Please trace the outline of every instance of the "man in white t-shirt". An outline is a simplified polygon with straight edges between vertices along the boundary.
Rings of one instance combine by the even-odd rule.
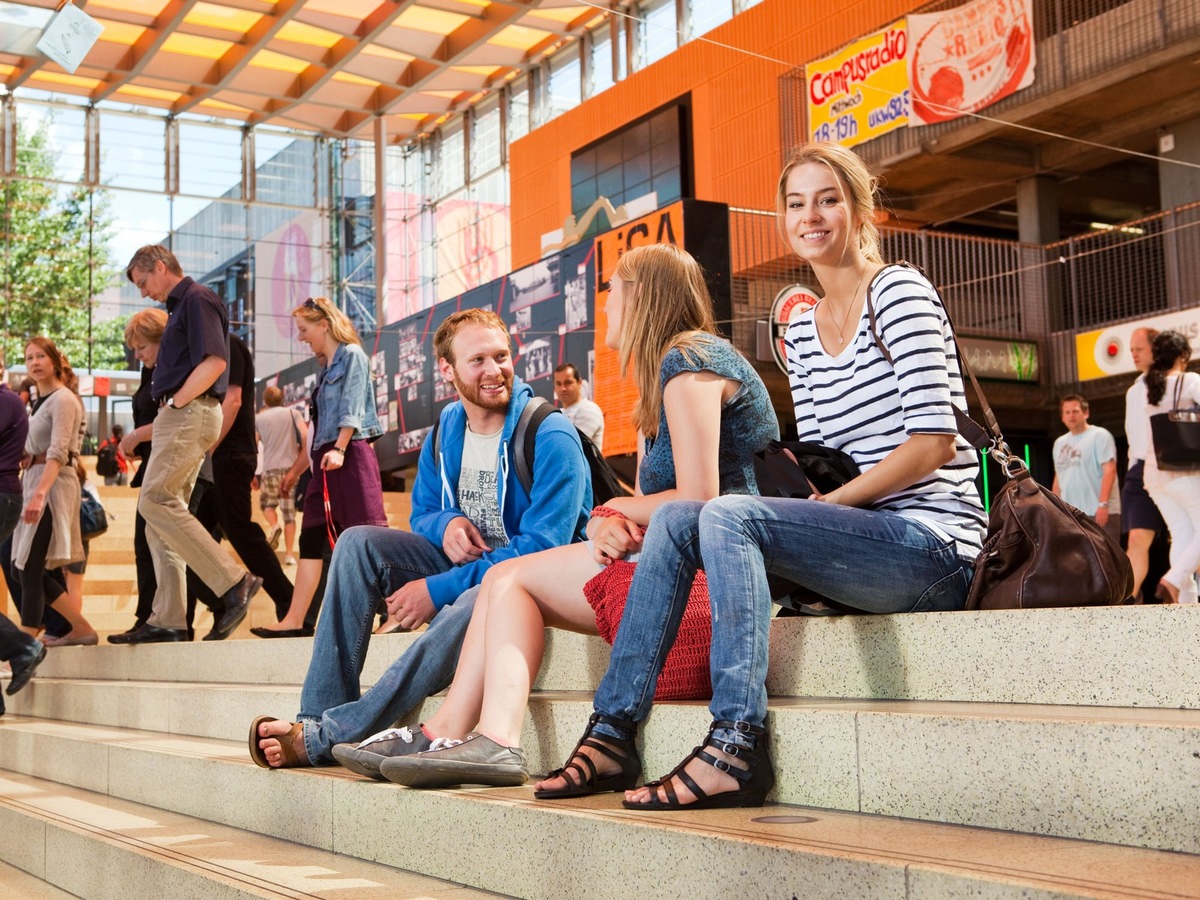
[[[572,364],[567,363],[557,367],[554,371],[554,390],[563,412],[572,423],[596,445],[597,449],[603,451],[604,415],[600,407],[594,402],[582,397],[583,383],[578,369]]]
[[[1068,503],[1095,518],[1098,524],[1105,527],[1109,518],[1109,505],[1116,482],[1116,455],[1115,442],[1111,433],[1102,427],[1088,425],[1089,403],[1082,395],[1072,394],[1063,398],[1060,403],[1060,414],[1069,432],[1055,440],[1053,450],[1055,473],[1053,491]]]
[[[262,475],[260,479],[260,508],[271,530],[268,541],[272,549],[276,548],[282,532],[285,550],[285,565],[296,565],[293,553],[296,529],[296,505],[294,488],[285,492],[281,487],[284,477],[293,469],[301,473],[306,466],[306,457],[303,452],[307,434],[307,425],[298,411],[282,406],[283,393],[277,386],[269,386],[264,391],[265,408],[257,414],[256,426],[262,445]],[[284,521],[281,529],[276,509]]]

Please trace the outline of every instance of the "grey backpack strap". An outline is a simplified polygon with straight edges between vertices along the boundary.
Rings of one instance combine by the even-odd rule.
[[[520,414],[512,436],[512,459],[517,471],[518,479],[525,489],[527,494],[531,492],[533,482],[532,459],[533,453],[526,453],[528,434],[535,412],[547,402],[543,397],[535,396],[529,400]]]

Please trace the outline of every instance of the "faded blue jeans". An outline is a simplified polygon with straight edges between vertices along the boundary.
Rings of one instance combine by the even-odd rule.
[[[419,535],[377,526],[357,526],[340,534],[330,565],[323,610],[315,633],[313,654],[302,691],[298,721],[303,723],[306,752],[313,765],[333,764],[332,747],[338,743],[358,741],[389,726],[424,699],[448,687],[452,681],[478,588],[466,590],[455,602],[438,611],[426,629],[364,695],[359,684],[378,603],[409,582],[448,570],[452,565],[440,549]]]
[[[646,535],[609,665],[593,701],[596,713],[637,722],[649,713],[661,667],[674,641],[696,570],[704,567],[709,585],[713,633],[710,660],[713,694],[710,710],[714,719],[764,726],[767,707],[766,680],[771,606],[767,572],[784,577],[842,604],[873,613],[963,609],[972,572],[972,561],[959,558],[953,541],[944,539],[922,524],[898,515],[806,500],[727,495],[708,502],[680,501],[665,503],[654,514]],[[748,747],[753,739],[734,730],[717,730],[716,738]],[[595,730],[617,739],[633,736],[602,722]]]

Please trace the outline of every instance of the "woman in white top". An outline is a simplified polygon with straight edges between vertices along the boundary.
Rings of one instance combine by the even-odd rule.
[[[21,618],[24,631],[35,635],[41,627],[45,604],[49,602],[71,624],[71,631],[55,643],[62,644],[96,644],[96,631],[82,615],[79,602],[72,602],[60,583],[49,576],[47,572],[84,559],[80,527],[81,486],[73,464],[79,454],[82,437],[83,404],[75,391],[77,380],[67,360],[50,339],[40,336],[29,339],[24,356],[28,373],[37,385],[38,400],[34,403],[26,445],[27,467],[23,481],[24,505],[22,519],[14,534],[12,563],[20,572],[22,591]]]
[[[1155,414],[1170,412],[1173,408],[1192,409],[1200,406],[1200,375],[1186,371],[1191,349],[1187,338],[1175,331],[1163,331],[1152,341],[1152,362],[1145,376],[1146,390],[1146,431],[1149,441],[1144,473],[1145,487],[1167,523],[1171,539],[1170,567],[1159,583],[1154,595],[1163,603],[1197,602],[1197,595],[1194,573],[1200,564],[1200,473],[1166,471],[1159,468],[1149,421]]]

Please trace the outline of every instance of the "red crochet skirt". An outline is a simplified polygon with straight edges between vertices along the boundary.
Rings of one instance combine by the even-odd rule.
[[[657,683],[655,700],[710,699],[712,692],[709,662],[711,639],[711,611],[705,574],[699,570],[692,586],[675,642],[668,654]],[[612,563],[584,585],[585,597],[595,613],[599,634],[607,643],[612,644],[620,624],[636,565],[620,559]]]

